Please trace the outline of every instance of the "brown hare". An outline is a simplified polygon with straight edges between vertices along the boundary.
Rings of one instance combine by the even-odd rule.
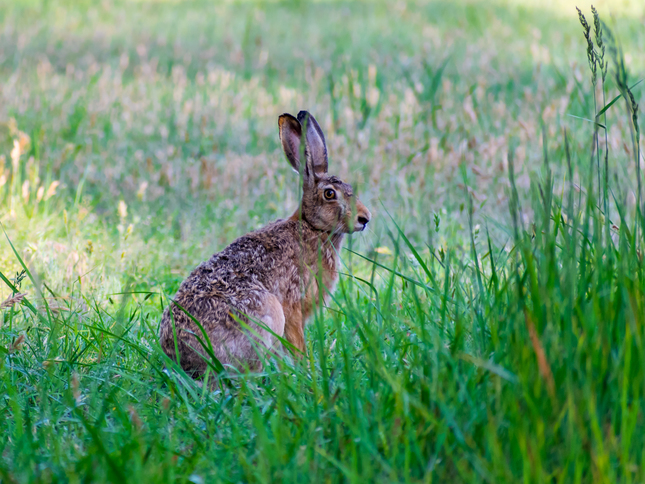
[[[241,237],[197,267],[181,285],[174,300],[164,312],[160,328],[160,343],[165,353],[177,362],[176,351],[182,368],[194,376],[202,374],[207,368],[206,353],[195,335],[202,337],[202,332],[186,312],[199,321],[210,339],[213,352],[221,363],[242,370],[260,371],[262,367],[259,350],[270,351],[278,340],[272,332],[285,339],[305,354],[304,326],[316,303],[327,299],[337,280],[338,254],[345,234],[364,230],[372,215],[353,193],[352,187],[334,176],[328,175],[328,159],[324,135],[316,120],[307,111],[301,111],[296,118],[289,114],[283,114],[278,118],[279,134],[285,155],[295,171],[301,174],[303,185],[301,205],[290,218],[276,221],[256,231]],[[302,154],[306,162],[301,164]]]

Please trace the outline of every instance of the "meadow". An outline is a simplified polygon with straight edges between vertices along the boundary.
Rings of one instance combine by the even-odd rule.
[[[645,6],[639,1],[596,2],[601,24],[595,24],[589,1],[577,3],[590,26],[588,39],[571,0],[343,1],[0,0],[0,476],[0,482],[223,482],[551,482],[645,482],[645,298],[642,112],[645,70]],[[182,281],[196,265],[244,233],[294,212],[298,202],[298,180],[281,153],[277,125],[280,113],[310,110],[326,132],[331,171],[352,184],[373,215],[369,230],[347,238],[340,282],[329,306],[318,308],[307,329],[307,359],[268,360],[263,373],[231,376],[213,366],[206,385],[192,380],[164,356],[156,340],[161,314]]]

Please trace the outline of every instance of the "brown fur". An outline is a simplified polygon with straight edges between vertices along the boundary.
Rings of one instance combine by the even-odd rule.
[[[181,285],[172,304],[164,311],[160,331],[160,342],[165,353],[176,361],[175,338],[182,368],[196,376],[204,372],[207,366],[204,358],[205,352],[195,336],[202,338],[201,330],[178,305],[200,322],[208,336],[215,355],[221,363],[241,369],[260,370],[262,366],[258,351],[270,349],[276,344],[277,338],[252,320],[258,321],[305,353],[304,324],[321,298],[327,300],[337,280],[338,254],[345,234],[364,229],[372,215],[352,192],[351,186],[327,174],[327,152],[323,133],[313,117],[302,110],[297,119],[286,113],[279,118],[280,136],[285,153],[294,170],[302,173],[303,195],[300,206],[290,218],[273,222],[261,229],[243,236],[196,268]],[[300,163],[301,142],[304,138],[305,165]],[[232,315],[245,322],[253,331],[246,330]],[[325,194],[330,195],[329,189],[335,193],[330,201]]]

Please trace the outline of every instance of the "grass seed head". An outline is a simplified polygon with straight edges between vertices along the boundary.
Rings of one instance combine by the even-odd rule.
[[[46,192],[44,200],[47,200],[56,194],[56,190],[60,183],[59,181],[53,181],[50,185]]]
[[[597,11],[593,5],[591,7],[592,13],[594,20],[594,32],[597,50],[595,54],[595,58],[597,62],[599,67],[602,80],[604,83],[608,68],[608,64],[605,60],[605,45],[603,39],[603,33],[602,24],[600,20],[599,15]]]
[[[73,398],[78,406],[81,402],[81,398],[80,383],[78,375],[75,371],[71,378],[70,385],[72,392]]]
[[[12,353],[20,351],[21,347],[24,342],[25,338],[24,334],[20,334],[12,343],[9,348],[9,352]]]
[[[122,200],[120,200],[118,204],[118,213],[120,218],[124,219],[127,215],[127,207],[126,203]]]
[[[141,430],[143,425],[141,420],[134,406],[131,404],[128,408],[130,419],[133,425],[137,430]]]
[[[10,154],[12,162],[12,167],[15,173],[18,168],[21,154],[20,144],[18,140],[14,139],[13,144],[13,148]]]
[[[14,305],[19,303],[23,300],[26,295],[26,293],[18,293],[13,296],[0,303],[0,309],[13,307]]]
[[[590,31],[591,29],[585,17],[582,13],[580,9],[576,7],[578,14],[579,20],[583,28],[583,34],[587,42],[587,55],[589,64],[592,74],[592,82],[595,87],[597,76],[597,61],[594,47],[593,42],[591,38]]]

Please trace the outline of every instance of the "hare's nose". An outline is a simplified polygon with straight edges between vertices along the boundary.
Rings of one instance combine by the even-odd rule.
[[[363,225],[365,226],[369,222],[369,218],[366,217],[362,215],[359,215],[358,218],[358,222]]]

